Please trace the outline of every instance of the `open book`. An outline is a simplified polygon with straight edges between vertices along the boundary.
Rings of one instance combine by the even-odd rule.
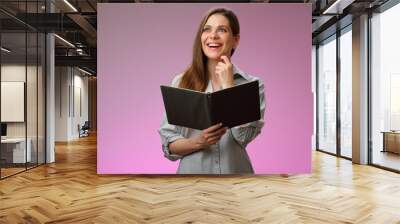
[[[170,124],[196,129],[202,130],[218,123],[222,122],[223,126],[230,128],[260,119],[260,109],[259,86],[258,81],[253,81],[211,93],[202,92],[167,86],[161,86],[161,90],[168,122]]]

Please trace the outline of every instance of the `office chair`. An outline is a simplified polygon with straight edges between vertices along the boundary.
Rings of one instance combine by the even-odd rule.
[[[85,121],[84,125],[79,128],[79,124],[78,126],[79,130],[79,138],[82,137],[86,137],[90,134],[88,133],[90,128],[89,121]]]

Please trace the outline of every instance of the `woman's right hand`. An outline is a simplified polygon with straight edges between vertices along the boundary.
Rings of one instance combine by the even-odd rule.
[[[199,149],[203,149],[208,147],[212,145],[217,143],[224,134],[226,133],[227,129],[226,127],[222,127],[222,123],[219,123],[201,131],[201,133],[195,137],[194,136],[194,140]]]

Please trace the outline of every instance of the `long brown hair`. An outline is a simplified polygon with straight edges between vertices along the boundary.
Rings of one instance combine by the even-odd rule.
[[[238,19],[234,12],[228,9],[224,8],[215,8],[208,11],[201,21],[194,41],[193,50],[193,56],[191,65],[185,71],[179,85],[180,88],[183,88],[195,90],[204,92],[207,87],[209,81],[209,77],[207,69],[207,58],[202,49],[201,37],[203,29],[209,17],[215,14],[220,14],[224,16],[229,21],[229,25],[232,31],[234,37],[240,34],[240,28]],[[235,49],[232,49],[231,55],[233,55]]]

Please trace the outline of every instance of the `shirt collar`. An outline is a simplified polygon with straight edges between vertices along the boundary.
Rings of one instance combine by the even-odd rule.
[[[233,65],[233,73],[234,79],[237,78],[241,77],[247,80],[248,81],[250,81],[250,77],[239,68],[234,64]]]

